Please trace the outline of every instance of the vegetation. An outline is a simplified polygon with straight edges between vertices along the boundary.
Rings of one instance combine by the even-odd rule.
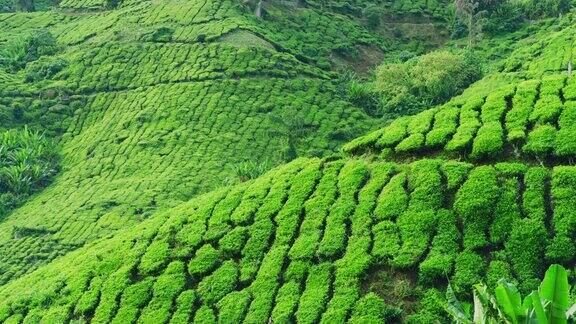
[[[550,310],[567,307],[568,302],[520,304],[518,297],[533,292],[550,264],[566,288],[576,259],[576,219],[573,215],[576,194],[575,133],[576,82],[569,64],[573,58],[574,28],[571,5],[558,1],[452,1],[268,1],[245,3],[226,0],[191,1],[65,0],[41,6],[39,0],[14,4],[9,1],[0,18],[0,203],[4,210],[0,219],[0,322],[229,323],[373,323],[380,322],[443,323],[451,320],[446,305],[466,323],[466,303],[482,297],[486,318],[535,316],[538,304],[551,322]],[[544,293],[547,284],[542,284],[539,297],[556,302]],[[510,297],[508,304],[499,302],[503,293]],[[54,4],[58,9],[35,13]],[[448,298],[441,292],[450,285]]]
[[[0,218],[13,208],[21,203],[28,196],[34,192],[47,185],[53,175],[56,173],[58,160],[55,146],[46,138],[41,134],[31,131],[27,127],[21,131],[13,130],[0,133]]]
[[[471,53],[456,54],[445,51],[437,51],[402,63],[384,64],[377,69],[374,85],[376,95],[380,97],[381,107],[381,113],[398,114],[413,114],[431,106],[446,102],[454,96],[460,93],[472,83],[482,76],[482,68]]]
[[[567,134],[571,132],[571,124],[562,120],[569,120],[569,113],[572,103],[561,97],[560,93],[569,92],[569,85],[564,74],[544,77],[540,80],[531,80],[505,86],[484,97],[469,95],[457,97],[438,109],[428,110],[416,115],[395,121],[385,128],[354,140],[343,147],[345,151],[356,154],[367,152],[388,152],[422,154],[433,153],[446,158],[465,157],[475,161],[486,160],[503,160],[509,157],[522,157],[536,160],[540,163],[573,155]],[[558,132],[562,137],[557,137]]]
[[[460,303],[455,297],[452,289],[448,287],[447,296],[448,303],[447,309],[456,323],[544,323],[566,323],[568,319],[573,322],[576,309],[576,304],[570,307],[570,287],[566,270],[561,265],[552,265],[547,271],[539,289],[532,292],[523,299],[514,284],[510,283],[505,279],[501,279],[494,290],[494,294],[489,293],[485,285],[479,284],[474,287],[474,314],[470,314],[470,305]]]
[[[570,216],[563,213],[573,195],[565,191],[575,187],[569,181],[576,173],[575,167],[543,168],[511,163],[475,167],[469,163],[437,160],[422,160],[409,164],[343,159],[299,159],[275,169],[254,180],[198,197],[118,235],[83,248],[18,280],[7,283],[0,290],[1,295],[10,297],[0,302],[3,320],[22,316],[47,320],[51,315],[63,321],[81,318],[108,321],[134,308],[130,316],[160,320],[183,316],[225,318],[262,322],[269,318],[298,318],[304,322],[337,321],[349,317],[359,321],[369,318],[438,319],[445,321],[441,298],[436,300],[435,286],[448,278],[455,293],[465,299],[477,281],[494,282],[501,276],[517,282],[520,292],[529,292],[550,263],[573,264],[575,255],[557,254],[559,244],[570,234],[564,231]],[[401,271],[418,270],[407,284],[416,286],[418,305],[410,311],[398,312],[414,295],[393,298],[396,291],[381,290],[372,272],[391,268]],[[167,300],[183,300],[180,309],[166,314]],[[140,296],[120,294],[134,290],[143,291]],[[551,201],[553,219],[549,218],[547,201]],[[36,304],[37,298],[46,299],[44,304]],[[484,258],[485,254],[492,256],[490,263]],[[526,188],[519,197],[519,188]],[[543,189],[550,184],[551,191]]]

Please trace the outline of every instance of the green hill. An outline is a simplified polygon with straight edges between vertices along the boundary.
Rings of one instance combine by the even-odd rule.
[[[4,218],[0,225],[0,282],[4,283],[86,243],[137,223],[157,210],[166,209],[224,184],[238,182],[238,172],[247,164],[266,169],[300,155],[321,156],[334,151],[338,145],[375,126],[377,120],[350,104],[340,94],[328,57],[333,50],[364,46],[380,53],[387,39],[342,16],[312,8],[302,10],[281,20],[259,20],[236,3],[227,1],[191,2],[161,2],[125,3],[114,11],[86,10],[97,4],[78,2],[62,2],[58,11],[4,14],[0,19],[3,64],[0,114],[4,127],[15,128],[25,124],[34,129],[47,132],[61,147],[61,171],[50,186]],[[286,26],[296,22],[304,28],[297,31],[286,30]],[[270,8],[271,14],[282,15],[280,9]],[[48,53],[40,58],[30,52]],[[55,38],[54,45],[41,43]]]
[[[237,323],[448,322],[443,291],[449,281],[459,296],[469,300],[472,285],[482,281],[492,286],[503,276],[517,282],[524,293],[536,288],[548,264],[559,263],[569,268],[576,263],[576,219],[572,214],[576,192],[575,143],[576,83],[565,67],[574,54],[573,15],[530,23],[519,31],[488,37],[477,45],[478,56],[487,62],[487,76],[444,105],[392,120],[354,104],[346,91],[346,76],[353,72],[364,77],[376,64],[419,54],[445,43],[453,8],[445,1],[339,2],[266,2],[263,17],[255,17],[252,3],[212,0],[206,2],[65,0],[45,11],[25,12],[12,4],[0,18],[0,132],[16,135],[19,129],[45,133],[28,144],[57,145],[59,155],[44,158],[59,166],[37,181],[0,215],[0,322],[19,323],[113,322],[118,323]],[[462,39],[446,43],[445,49],[461,46]],[[0,199],[4,193],[4,171],[0,171]],[[379,21],[370,21],[370,10],[377,10]]]
[[[502,276],[517,280],[525,291],[536,287],[546,265],[551,262],[572,264],[576,258],[573,242],[575,225],[571,211],[576,195],[576,168],[569,166],[549,168],[515,163],[475,166],[469,163],[426,159],[409,164],[349,159],[299,159],[248,183],[207,194],[153,217],[132,229],[74,252],[27,276],[0,287],[0,294],[7,297],[0,304],[0,319],[8,321],[61,322],[78,319],[95,322],[182,322],[186,320],[234,322],[284,322],[294,318],[299,322],[363,322],[389,316],[390,321],[397,317],[395,306],[406,310],[403,318],[423,322],[444,321],[438,301],[441,295],[435,287],[449,279],[457,291],[463,293],[481,279],[493,284]]]

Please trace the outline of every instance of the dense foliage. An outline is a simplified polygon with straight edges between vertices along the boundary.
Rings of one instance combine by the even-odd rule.
[[[561,74],[545,77],[540,80],[524,81],[515,85],[509,85],[492,92],[486,97],[465,96],[457,98],[442,107],[428,110],[414,116],[397,119],[385,128],[355,140],[344,147],[347,152],[362,153],[367,151],[380,152],[385,156],[394,157],[393,153],[437,154],[448,157],[460,156],[475,160],[502,159],[521,156],[543,162],[552,159],[571,159],[576,153],[572,144],[573,115],[576,79]]]
[[[401,63],[385,64],[377,68],[375,83],[374,81],[375,94],[379,97],[381,113],[401,115],[413,114],[427,108],[447,101],[454,96],[460,93],[472,83],[480,78],[483,72],[481,63],[470,53],[456,54],[445,51],[438,51]]]
[[[467,298],[474,284],[483,280],[492,288],[501,277],[519,282],[519,291],[528,292],[536,288],[549,263],[574,264],[576,251],[566,245],[575,235],[574,216],[570,212],[576,196],[576,168],[565,166],[550,169],[515,163],[478,166],[455,161],[421,160],[408,165],[350,159],[299,159],[252,181],[198,197],[114,237],[84,248],[0,289],[0,294],[8,297],[0,302],[0,320],[26,319],[59,322],[82,318],[96,322],[140,320],[154,322],[196,320],[265,323],[270,317],[275,322],[293,318],[301,322],[341,323],[348,318],[361,322],[367,318],[396,320],[400,318],[421,322],[445,321],[441,294],[435,287],[449,279],[457,295]],[[383,284],[401,285],[402,281],[392,278],[390,282],[375,276],[382,268],[416,272],[407,282],[409,293],[381,288]],[[415,300],[419,300],[418,307],[406,309]]]
[[[0,133],[0,220],[11,209],[18,205],[29,195],[41,188],[45,186],[57,170],[57,155],[55,146],[46,138],[42,135],[24,128],[22,131],[13,130]]]
[[[484,30],[491,22],[505,29],[522,28],[519,32],[477,40],[473,54],[462,54],[464,39],[451,42],[449,48],[419,57],[414,56],[446,42],[445,28],[454,22],[452,1],[263,1],[261,18],[245,3],[226,0],[191,1],[61,0],[58,11],[0,14],[0,126],[11,149],[3,156],[0,184],[10,209],[32,193],[28,200],[0,220],[0,322],[231,323],[447,322],[443,292],[449,281],[458,299],[471,301],[473,284],[484,281],[491,290],[502,277],[516,283],[521,294],[535,290],[546,268],[554,262],[571,268],[576,261],[574,207],[576,194],[575,144],[575,79],[566,70],[574,51],[572,15],[525,25],[526,13],[500,25],[497,16],[537,2],[489,1],[496,6],[481,7]],[[346,88],[344,70],[365,78],[374,65],[381,65],[370,82],[356,81]],[[378,126],[383,128],[346,144],[344,152],[334,155],[341,145]],[[57,151],[36,129],[59,143]],[[421,112],[389,121],[388,116]],[[533,17],[557,15],[564,7],[555,13],[535,13]],[[489,74],[473,86],[483,71]],[[55,151],[62,157],[56,169]],[[63,170],[51,181],[52,172]]]
[[[566,269],[559,265],[552,265],[546,272],[545,276],[538,290],[533,291],[523,299],[513,283],[508,282],[506,278],[500,279],[493,295],[484,284],[478,284],[474,286],[474,311],[471,315],[471,305],[457,300],[450,286],[447,292],[447,310],[452,316],[456,323],[559,323],[574,322],[576,313],[576,304],[570,305],[570,286],[568,282],[568,275]]]
[[[0,128],[5,129],[19,128],[28,123],[33,130],[43,130],[61,143],[62,172],[47,189],[35,195],[0,224],[0,278],[2,282],[15,278],[87,243],[135,224],[161,210],[169,208],[222,185],[240,182],[257,176],[270,168],[299,156],[323,156],[333,153],[339,145],[376,126],[377,120],[340,97],[331,72],[319,68],[335,48],[345,43],[349,49],[358,45],[377,46],[382,38],[346,17],[317,9],[304,10],[272,21],[273,11],[263,23],[230,1],[188,2],[175,4],[163,1],[131,4],[125,0],[116,10],[79,14],[72,10],[93,6],[82,1],[63,1],[59,4],[67,10],[28,14],[6,14],[0,20],[0,52],[13,53],[11,63],[0,68]],[[42,50],[50,47],[21,45],[27,35],[46,35],[37,44],[55,44],[52,51]],[[301,32],[290,32],[290,24],[301,25]],[[310,32],[321,27],[322,34]]]

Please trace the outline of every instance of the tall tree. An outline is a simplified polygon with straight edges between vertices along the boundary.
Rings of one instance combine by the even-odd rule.
[[[469,44],[467,45],[471,48],[474,47],[477,41],[482,36],[482,25],[485,14],[507,0],[455,0],[456,15],[465,23],[468,29]]]

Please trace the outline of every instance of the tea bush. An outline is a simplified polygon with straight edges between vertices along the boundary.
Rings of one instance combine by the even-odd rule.
[[[47,320],[57,316],[62,320],[84,317],[96,320],[135,321],[227,320],[264,322],[271,317],[279,321],[293,318],[303,322],[380,319],[443,317],[439,300],[422,298],[408,314],[399,315],[396,308],[402,306],[403,299],[389,299],[389,292],[373,288],[377,281],[369,275],[373,269],[418,269],[413,285],[426,296],[432,296],[432,287],[449,280],[459,295],[466,296],[471,286],[481,280],[489,282],[504,275],[519,282],[522,289],[530,289],[550,262],[574,263],[574,256],[566,243],[574,228],[568,212],[576,185],[572,178],[572,167],[530,167],[517,163],[476,166],[461,162],[424,159],[410,164],[371,162],[349,158],[332,160],[300,159],[265,174],[257,179],[198,197],[167,212],[160,214],[125,232],[81,249],[22,278],[1,286],[0,319],[27,317]],[[222,227],[221,244],[203,235],[210,226],[227,221],[223,214],[234,215],[249,201],[254,203],[253,216],[244,218],[241,225]],[[336,242],[337,250],[326,250],[328,236]],[[261,187],[264,197],[255,201],[252,193],[258,192]],[[330,227],[336,224],[344,231],[344,235]],[[406,202],[392,205],[395,198]],[[64,288],[69,294],[55,294]],[[37,298],[44,298],[44,304],[36,303]]]

